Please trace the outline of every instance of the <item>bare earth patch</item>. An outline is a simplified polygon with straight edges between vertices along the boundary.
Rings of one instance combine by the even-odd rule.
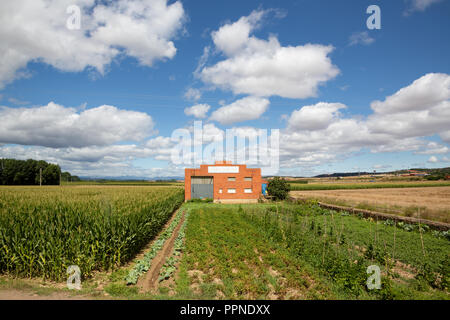
[[[325,202],[328,200],[333,202],[338,201],[344,202],[351,206],[355,206],[366,203],[375,207],[379,211],[383,212],[387,209],[396,210],[405,210],[412,207],[416,207],[421,208],[421,218],[424,218],[448,222],[450,215],[450,187],[426,187],[422,188],[418,187],[417,188],[379,189],[363,189],[341,190],[294,191],[290,193],[294,198],[315,198],[320,199]],[[418,212],[412,212],[410,215],[417,218]]]
[[[166,240],[162,249],[158,252],[156,256],[152,261],[150,268],[146,274],[138,280],[138,285],[141,289],[142,292],[156,291],[158,287],[158,280],[160,271],[165,262],[167,257],[171,256],[173,249],[175,240],[184,221],[184,212],[183,216],[180,220],[177,226],[173,232],[170,238]]]
[[[62,292],[57,292],[46,295],[39,295],[32,292],[14,289],[2,289],[0,292],[0,300],[89,300],[90,298],[86,296],[73,296],[69,294]]]

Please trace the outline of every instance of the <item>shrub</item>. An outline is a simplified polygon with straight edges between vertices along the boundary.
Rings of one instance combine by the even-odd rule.
[[[435,174],[437,175],[430,175],[424,178],[426,178],[426,179],[431,181],[444,180],[445,178],[445,177],[442,173],[442,175]]]
[[[191,199],[186,202],[191,203],[212,203],[213,201],[213,199],[211,198],[205,198],[201,199],[197,198],[193,198],[195,199]]]
[[[429,285],[435,288],[437,280],[436,275],[433,271],[429,263],[428,262],[424,262],[420,267],[416,276],[415,275],[415,279],[418,281],[417,286],[419,290],[426,290],[426,285]]]
[[[276,177],[272,179],[271,179],[268,184],[267,191],[269,195],[274,197],[274,200],[282,200],[286,199],[289,193],[290,189],[290,184],[283,178]]]

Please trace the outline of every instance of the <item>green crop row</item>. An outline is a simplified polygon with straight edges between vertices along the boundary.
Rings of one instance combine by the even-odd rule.
[[[441,298],[448,292],[449,276],[448,272],[450,243],[442,237],[437,237],[425,229],[412,230],[350,215],[321,208],[316,205],[282,205],[278,206],[243,207],[239,209],[241,216],[260,229],[261,235],[281,244],[301,261],[311,266],[332,281],[343,293],[352,297],[366,297],[388,299],[416,298],[420,296],[428,298],[436,297]],[[382,289],[378,291],[368,291],[365,284],[367,278],[366,269],[371,264],[379,265],[383,273]],[[399,264],[412,274],[413,278],[397,281]]]
[[[176,265],[179,260],[180,255],[184,248],[185,229],[188,222],[189,212],[188,210],[185,215],[184,221],[175,240],[173,250],[170,256],[166,260],[160,271],[159,282],[169,278],[176,270]]]
[[[154,258],[157,254],[163,247],[166,241],[172,234],[181,219],[184,211],[180,209],[171,223],[161,234],[158,238],[152,245],[148,252],[145,253],[143,258],[137,261],[133,268],[128,274],[125,279],[128,285],[132,284],[136,284],[140,276],[146,272],[150,269],[151,263]]]
[[[67,267],[74,264],[80,268],[82,278],[89,277],[94,270],[109,270],[114,269],[133,258],[137,252],[157,234],[173,212],[183,201],[183,190],[177,188],[159,187],[97,187],[0,187],[0,272],[20,276],[49,278],[53,280],[65,280]]]

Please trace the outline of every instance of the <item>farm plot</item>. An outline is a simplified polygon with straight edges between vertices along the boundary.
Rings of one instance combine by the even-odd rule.
[[[243,217],[238,211],[238,207],[232,205],[224,206],[203,204],[199,205],[189,204],[191,210],[186,230],[185,249],[179,268],[177,283],[177,292],[180,297],[211,299],[309,299],[330,297],[330,293],[323,281],[304,268],[298,263],[297,258],[289,254],[287,250],[261,236],[258,226]]]
[[[66,279],[67,266],[74,265],[79,266],[83,278],[89,277],[94,270],[107,270],[114,269],[131,259],[143,246],[159,232],[172,213],[184,201],[183,189],[166,187],[88,187],[0,187],[0,273],[30,277],[37,276],[54,280]]]
[[[259,205],[228,206],[208,205],[199,206],[191,211],[190,219],[186,232],[186,249],[180,265],[178,284],[178,292],[202,298],[264,299],[449,299],[448,288],[449,281],[450,243],[446,237],[423,229],[407,228],[361,218],[320,208],[316,205]],[[381,289],[369,290],[366,285],[368,276],[367,267],[371,265],[377,265],[381,270]]]
[[[450,222],[450,186],[445,187],[408,188],[390,189],[343,190],[292,191],[291,195],[296,198],[311,198],[318,199],[326,203],[345,205],[382,212],[398,214],[415,217],[419,217],[419,212],[421,218],[430,219],[445,222]]]
[[[308,184],[302,183],[299,181],[289,181],[292,191],[324,190],[343,190],[366,189],[391,189],[414,188],[442,187],[450,187],[450,181],[415,181],[405,182],[407,181],[399,182],[395,181],[391,182],[363,182],[343,182],[329,181],[309,183]]]

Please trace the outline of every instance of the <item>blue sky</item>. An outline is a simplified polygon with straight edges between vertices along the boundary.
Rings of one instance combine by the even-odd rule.
[[[205,142],[212,141],[225,129],[254,131],[258,129],[280,129],[280,151],[279,174],[305,176],[338,171],[382,171],[415,167],[442,167],[450,165],[450,40],[450,0],[366,1],[266,1],[146,0],[97,2],[93,0],[51,1],[46,9],[41,1],[21,0],[0,5],[0,30],[0,114],[4,124],[0,131],[0,157],[39,158],[60,164],[63,169],[82,176],[134,176],[151,177],[182,175],[185,165],[174,164],[170,156],[175,144],[170,138],[175,129],[190,129],[196,119],[203,121]],[[377,4],[381,12],[381,29],[368,30],[366,8]],[[74,4],[81,9],[80,29],[71,30],[67,26],[67,7]]]

